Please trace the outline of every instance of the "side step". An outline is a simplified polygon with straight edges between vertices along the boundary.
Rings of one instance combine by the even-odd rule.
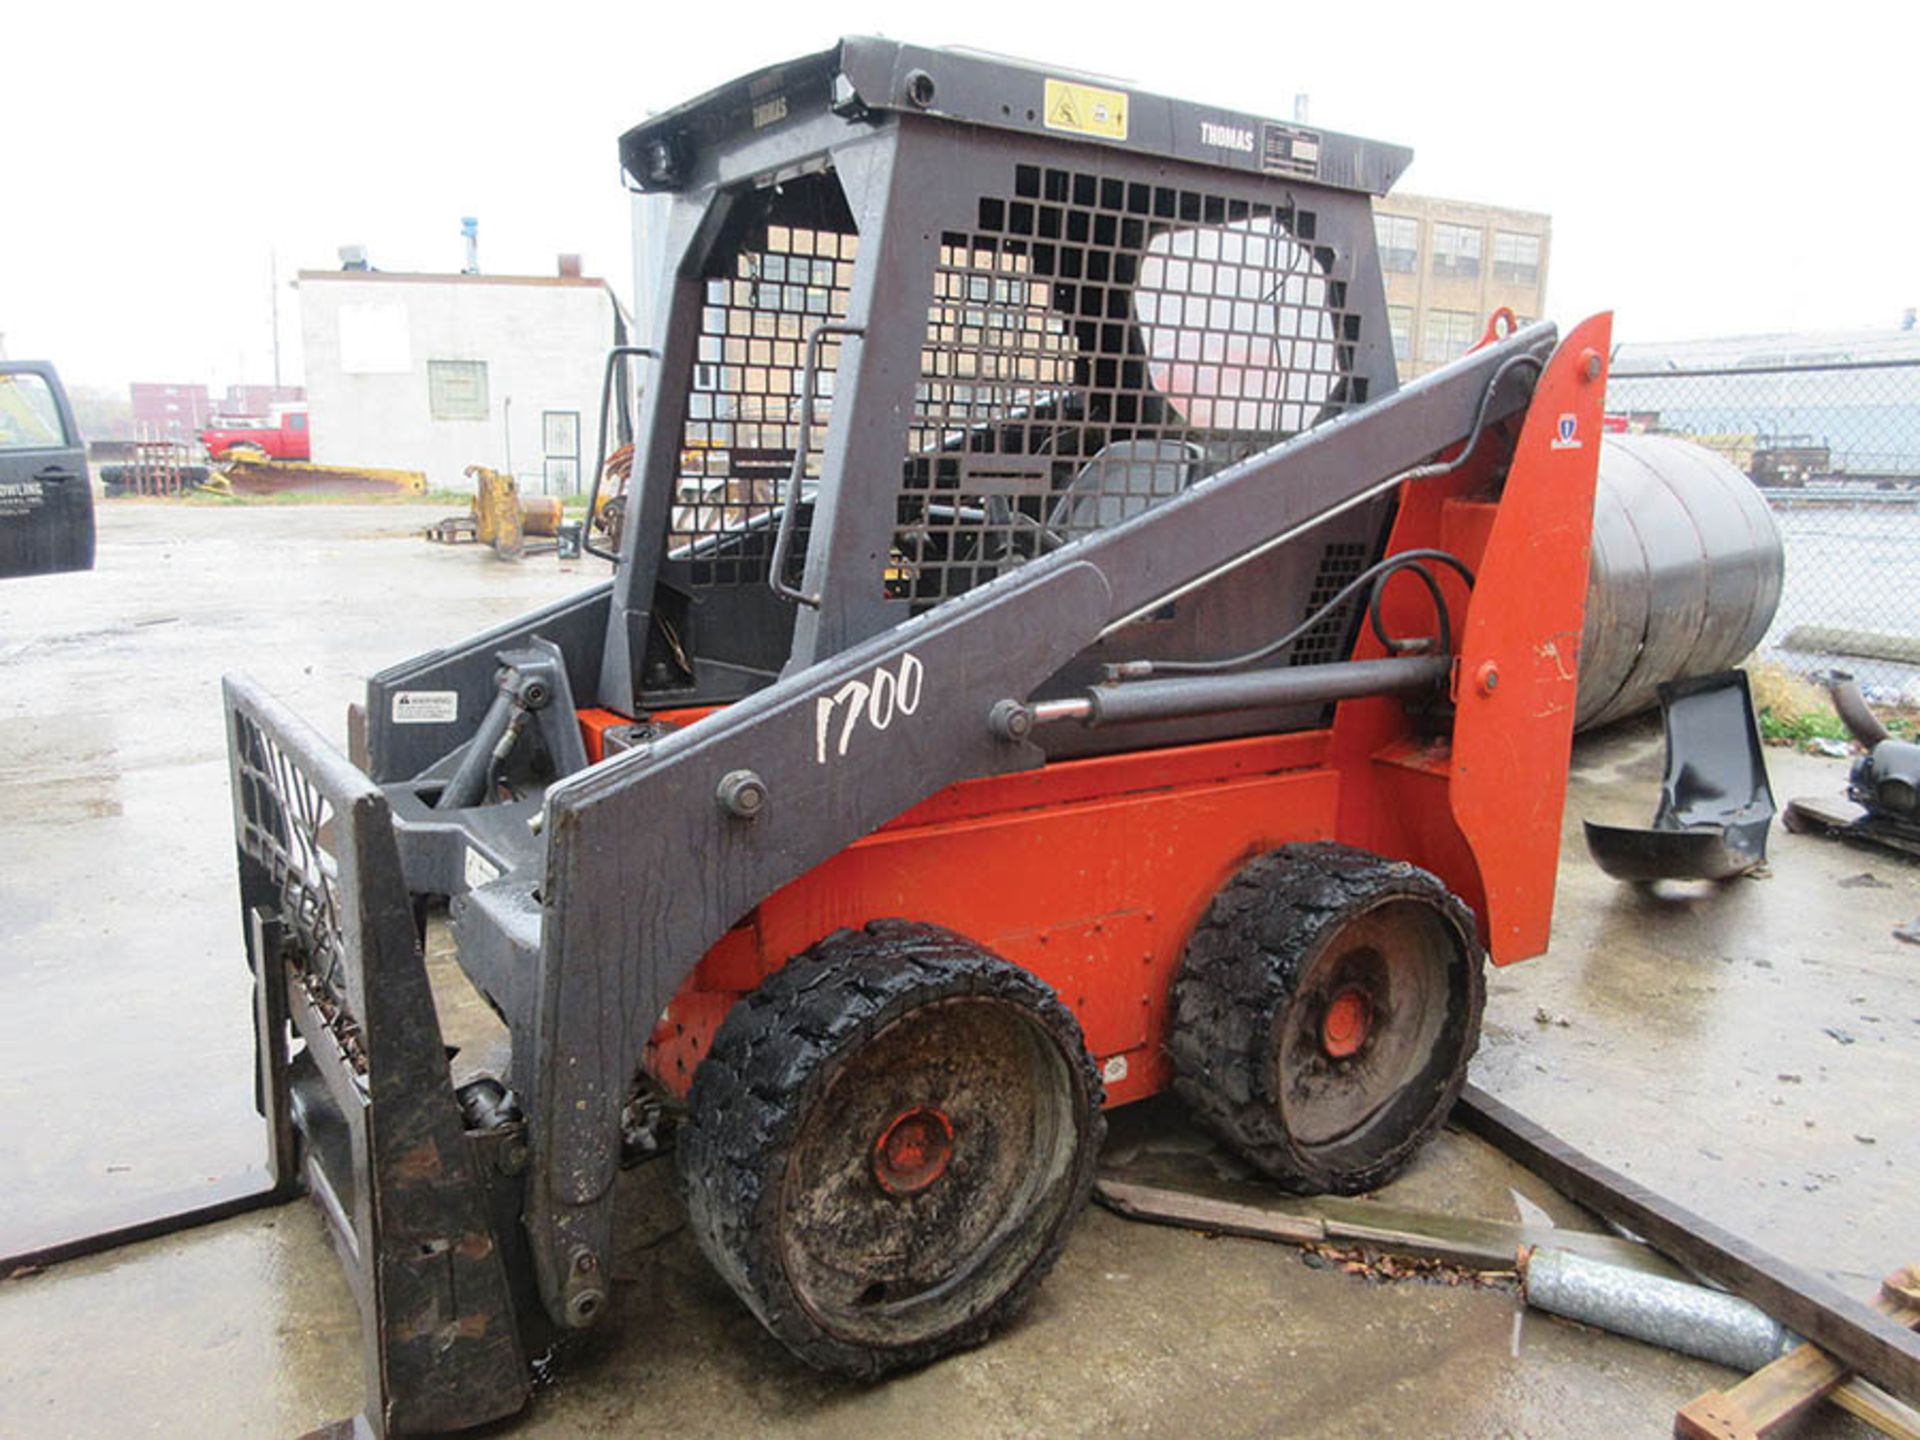
[[[470,1132],[463,1120],[402,875],[390,809],[377,787],[304,722],[244,677],[224,681],[243,914],[255,990],[258,1107],[269,1122],[271,1171],[280,1187],[303,1182],[327,1220],[362,1313],[368,1401],[359,1427],[377,1436],[434,1433],[474,1426],[520,1410],[531,1390],[510,1287],[507,1246],[517,1246],[518,1183],[505,1175],[518,1124]]]

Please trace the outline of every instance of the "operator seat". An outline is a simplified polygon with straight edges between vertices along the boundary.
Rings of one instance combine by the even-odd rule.
[[[1101,448],[1077,473],[1050,513],[1047,528],[1063,538],[1073,538],[1118,524],[1183,491],[1191,483],[1203,454],[1198,446],[1187,442],[1160,439],[1118,441]]]

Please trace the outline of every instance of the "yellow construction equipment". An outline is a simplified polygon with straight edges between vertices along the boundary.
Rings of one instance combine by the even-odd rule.
[[[217,471],[233,494],[259,496],[293,493],[403,498],[424,495],[428,487],[425,473],[413,470],[323,465],[303,462],[233,457]]]
[[[564,504],[557,496],[520,497],[514,478],[483,466],[468,466],[465,473],[475,483],[475,494],[467,514],[447,517],[426,529],[427,539],[446,544],[475,543],[490,545],[500,559],[519,559],[527,553],[527,537],[545,537],[555,543],[536,547],[537,553],[558,548]]]

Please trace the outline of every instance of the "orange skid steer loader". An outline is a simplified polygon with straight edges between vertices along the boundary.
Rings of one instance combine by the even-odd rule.
[[[246,679],[226,683],[242,904],[256,984],[260,1097],[280,1186],[310,1192],[329,1218],[365,1316],[369,1429],[390,1434],[456,1430],[521,1408],[532,1354],[604,1317],[622,1147],[673,1145],[698,1241],[744,1302],[797,1355],[871,1377],[981,1341],[1032,1296],[1087,1199],[1106,1109],[1173,1088],[1205,1123],[1287,1188],[1358,1192],[1393,1176],[1446,1119],[1480,1032],[1485,967],[1539,954],[1548,936],[1575,691],[1609,326],[1494,323],[1472,353],[1407,385],[1397,381],[1370,208],[1410,159],[1403,149],[979,55],[853,38],[646,120],[620,141],[630,183],[669,198],[657,333],[608,357],[608,392],[647,373],[611,578],[573,598],[373,677],[349,760]],[[511,1039],[494,1064],[450,1066],[421,948],[427,914],[446,907],[460,967]]]

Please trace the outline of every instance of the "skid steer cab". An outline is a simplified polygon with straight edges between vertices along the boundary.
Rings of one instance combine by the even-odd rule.
[[[374,676],[348,759],[244,678],[226,685],[241,883],[275,1174],[327,1212],[366,1317],[369,1427],[400,1434],[471,1426],[518,1409],[554,1333],[649,1323],[609,1289],[622,1158],[672,1151],[699,1243],[745,1304],[798,1356],[872,1377],[978,1342],[1016,1315],[1052,1265],[1088,1195],[1106,1108],[1174,1089],[1200,1119],[1286,1188],[1351,1193],[1392,1177],[1445,1120],[1479,1036],[1484,968],[1540,953],[1548,935],[1582,618],[1609,320],[1557,331],[1498,317],[1469,355],[1408,385],[1397,384],[1370,208],[1411,158],[1406,150],[977,55],[860,38],[742,79],[636,127],[619,144],[629,182],[671,198],[657,332],[631,361],[646,374],[607,584]],[[434,994],[466,993],[498,1035],[450,1057]],[[444,907],[456,962],[430,981],[421,937]]]

